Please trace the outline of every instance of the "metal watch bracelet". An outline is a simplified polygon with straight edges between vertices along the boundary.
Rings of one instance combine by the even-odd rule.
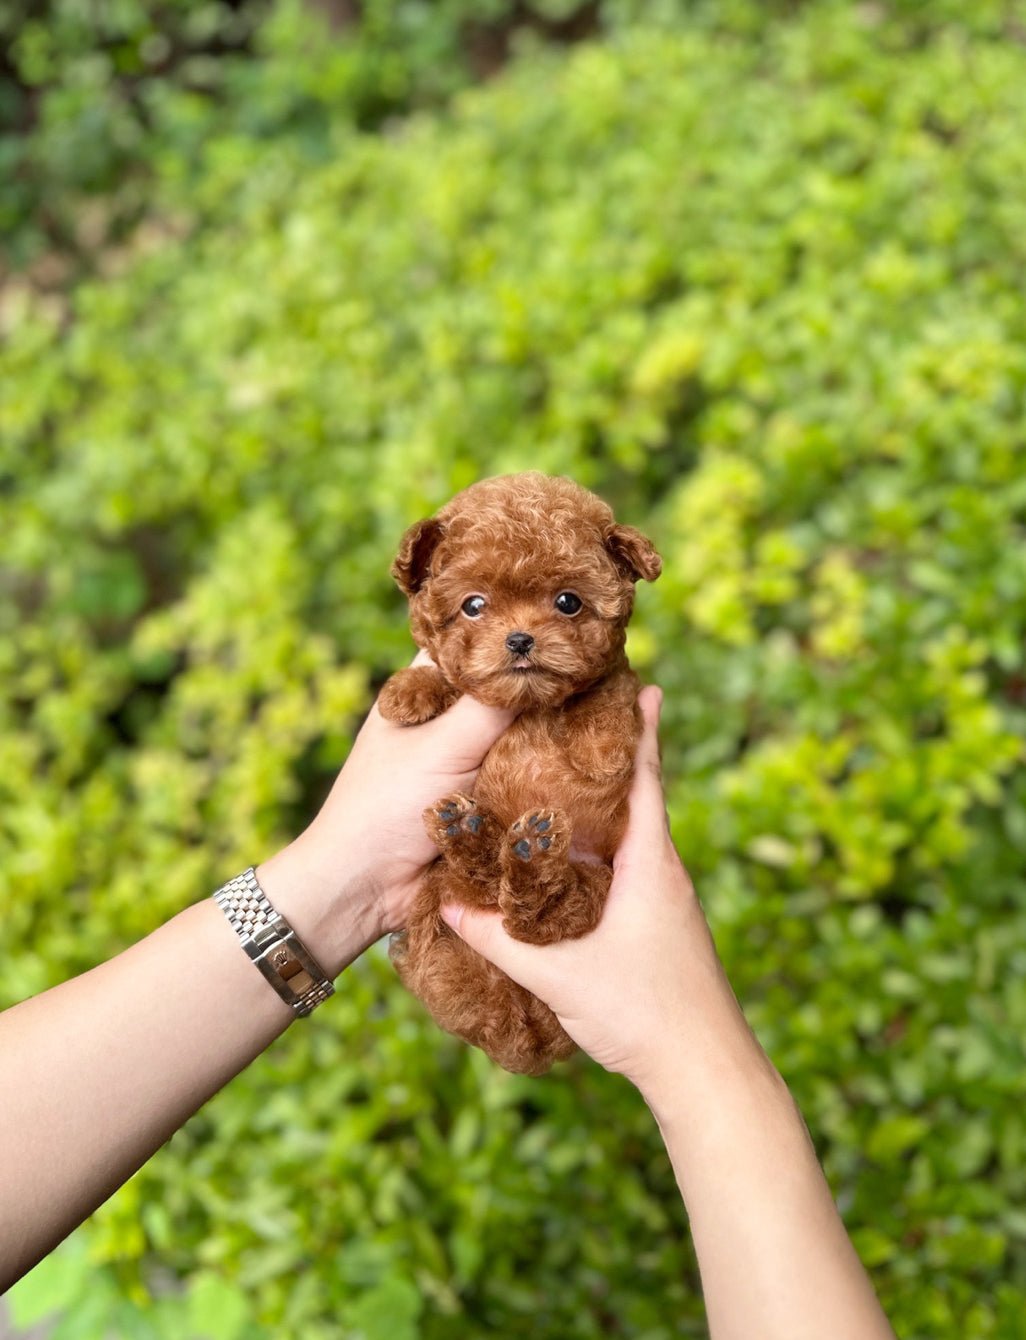
[[[304,1017],[335,992],[333,985],[286,920],[272,906],[257,881],[254,868],[250,867],[226,883],[212,895],[240,939],[243,949],[276,991],[293,1009],[297,1016]]]

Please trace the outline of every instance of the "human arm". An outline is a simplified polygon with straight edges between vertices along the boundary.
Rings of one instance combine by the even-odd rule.
[[[0,1014],[0,1063],[4,1076],[0,1128],[0,1293],[34,1264],[144,1162],[185,1120],[287,1027],[294,1015],[247,958],[221,910],[206,896],[114,959]],[[482,757],[513,716],[464,698],[438,719],[411,729],[388,723],[373,708],[318,817],[298,839],[257,868],[258,879],[272,904],[286,918],[331,978],[381,935],[401,926],[424,866],[438,854],[421,826],[424,807],[455,789],[470,788]]]
[[[614,876],[602,922],[582,939],[540,947],[509,938],[497,914],[454,907],[442,910],[447,921],[471,945],[551,1006],[572,1038],[607,1069],[623,1073],[639,1088],[659,1124],[689,1214],[713,1340],[893,1340],[893,1335],[842,1224],[799,1112],[781,1078],[749,1029],[717,956],[704,916],[669,834],[660,782],[656,729],[659,693],[649,688],[641,697],[645,723],[631,795],[630,827],[615,860]]]

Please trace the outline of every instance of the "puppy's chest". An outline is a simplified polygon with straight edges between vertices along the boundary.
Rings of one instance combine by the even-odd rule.
[[[624,789],[622,782],[615,784],[608,778],[592,778],[570,764],[563,725],[545,714],[518,718],[487,755],[478,775],[475,791],[478,800],[506,826],[532,808],[559,808],[566,812],[574,828],[574,847],[582,854],[602,851],[607,843],[603,840],[611,803],[615,805]]]

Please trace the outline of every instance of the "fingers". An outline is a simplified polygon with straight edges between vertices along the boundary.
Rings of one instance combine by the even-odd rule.
[[[376,699],[371,706],[360,733],[370,739],[396,734],[411,741],[415,738],[433,754],[438,768],[463,774],[476,771],[489,749],[517,717],[516,711],[488,707],[464,693],[449,709],[430,721],[418,726],[399,725],[383,718]],[[428,652],[420,648],[410,663],[411,667],[429,667],[435,664]]]
[[[662,701],[662,690],[655,685],[644,687],[639,695],[638,704],[644,721],[636,752],[635,775],[631,793],[631,804],[651,805],[657,797],[661,807],[663,800],[658,730]]]
[[[628,831],[614,859],[614,867],[618,868],[649,843],[656,832],[668,832],[669,824],[662,784],[658,729],[663,694],[657,686],[646,686],[639,695],[638,702],[643,717],[643,726],[636,751],[635,772],[629,797],[629,814]]]
[[[642,714],[644,724],[637,751],[637,764],[640,770],[642,765],[653,771],[657,780],[661,778],[661,768],[658,735],[658,731],[663,695],[661,688],[655,685],[648,685],[639,692],[638,704]]]
[[[434,733],[440,753],[444,753],[447,762],[458,771],[470,771],[479,767],[486,753],[517,717],[514,711],[486,706],[464,693],[446,712],[423,728]]]
[[[488,707],[465,694],[451,707],[437,719],[438,727],[436,733],[458,744],[462,751],[465,746],[469,767],[477,768],[489,748],[516,718],[516,712]],[[411,663],[412,666],[431,666],[435,664],[429,652],[421,647]]]

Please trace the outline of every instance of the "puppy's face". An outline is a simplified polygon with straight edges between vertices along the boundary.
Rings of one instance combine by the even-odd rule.
[[[532,474],[486,481],[461,495],[436,517],[416,524],[405,535],[392,572],[410,599],[412,632],[450,683],[487,705],[511,708],[554,707],[603,678],[621,656],[638,577],[655,580],[661,563],[649,540],[630,527],[616,525],[605,503],[571,482]]]
[[[420,613],[427,648],[445,677],[458,688],[489,705],[521,709],[532,706],[555,706],[602,677],[611,667],[624,646],[624,627],[630,614],[633,587],[616,573],[613,563],[599,553],[581,557],[589,561],[557,565],[542,559],[523,558],[505,568],[456,553],[423,588]]]

